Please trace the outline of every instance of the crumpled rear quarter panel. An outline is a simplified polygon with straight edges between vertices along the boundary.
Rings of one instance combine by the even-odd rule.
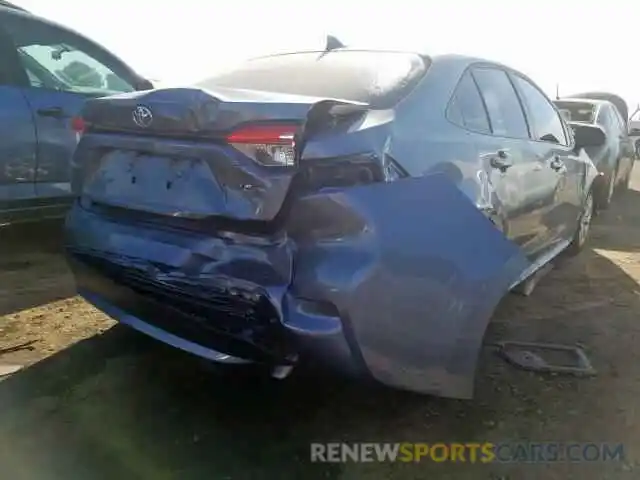
[[[342,227],[333,232],[304,228],[308,238],[299,241],[292,290],[305,297],[326,299],[335,304],[341,316],[346,337],[357,358],[361,360],[375,379],[392,386],[437,395],[465,398],[472,396],[475,367],[485,330],[496,304],[528,266],[528,262],[517,246],[507,239],[446,176],[439,174],[323,193],[301,201],[292,212],[291,223],[308,223],[315,218],[331,218]]]

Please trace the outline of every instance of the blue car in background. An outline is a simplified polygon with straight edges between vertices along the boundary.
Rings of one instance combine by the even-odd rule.
[[[300,363],[324,363],[341,372],[375,380],[394,387],[440,396],[469,398],[472,394],[477,360],[487,325],[497,302],[510,290],[518,288],[561,253],[576,254],[585,246],[594,207],[592,187],[601,180],[584,147],[603,145],[606,135],[597,125],[567,124],[547,96],[528,77],[504,65],[462,56],[349,49],[327,43],[327,49],[262,57],[193,86],[120,94],[87,101],[82,113],[86,127],[73,158],[72,188],[78,197],[66,220],[66,252],[81,296],[117,320],[170,345],[222,364],[260,364],[280,379]]]
[[[70,188],[71,158],[78,141],[78,133],[84,127],[77,117],[86,99],[119,93],[152,88],[151,83],[138,75],[121,60],[96,43],[73,31],[30,13],[7,2],[0,2],[0,139],[0,225],[10,223],[47,218],[62,217],[67,211],[72,199]]]

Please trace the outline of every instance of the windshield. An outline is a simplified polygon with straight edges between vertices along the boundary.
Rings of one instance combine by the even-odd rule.
[[[595,123],[595,112],[596,108],[594,104],[586,102],[571,102],[555,101],[554,103],[566,121],[570,121],[586,123]]]
[[[251,60],[233,71],[210,78],[197,85],[206,88],[222,87],[247,89],[337,99],[367,103],[375,108],[390,108],[408,93],[424,74],[427,68],[426,62],[421,56],[412,53],[348,50],[350,51],[309,52],[272,56]]]

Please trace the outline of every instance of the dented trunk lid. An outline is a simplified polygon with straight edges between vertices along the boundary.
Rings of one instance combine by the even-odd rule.
[[[94,129],[184,138],[214,138],[222,136],[244,122],[291,120],[304,121],[310,106],[323,99],[311,97],[237,89],[223,88],[212,90],[205,90],[197,88],[168,88],[147,91],[126,93],[87,101],[82,117]],[[136,121],[136,109],[139,107],[147,108],[152,115],[147,124]]]
[[[87,127],[74,158],[74,164],[80,171],[76,182],[80,193],[86,200],[127,210],[165,216],[195,219],[218,217],[231,220],[271,222],[282,209],[296,172],[295,165],[264,165],[229,141],[230,134],[248,125],[277,126],[288,125],[301,135],[293,148],[300,149],[305,135],[325,119],[334,117],[336,109],[342,108],[340,116],[364,109],[364,104],[303,96],[224,88],[213,91],[194,88],[171,88],[112,96],[88,101],[82,114]]]

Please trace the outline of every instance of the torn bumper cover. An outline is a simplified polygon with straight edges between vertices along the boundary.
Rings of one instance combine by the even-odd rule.
[[[228,363],[255,362],[284,366],[305,358],[319,359],[342,371],[368,376],[391,386],[440,396],[471,398],[475,368],[484,333],[495,306],[529,264],[517,246],[505,238],[461,191],[440,174],[425,177],[317,193],[297,198],[280,233],[257,237],[243,234],[188,232],[135,221],[116,221],[106,213],[77,204],[68,217],[66,228],[69,259],[81,296],[117,320],[169,344],[205,358]]]

